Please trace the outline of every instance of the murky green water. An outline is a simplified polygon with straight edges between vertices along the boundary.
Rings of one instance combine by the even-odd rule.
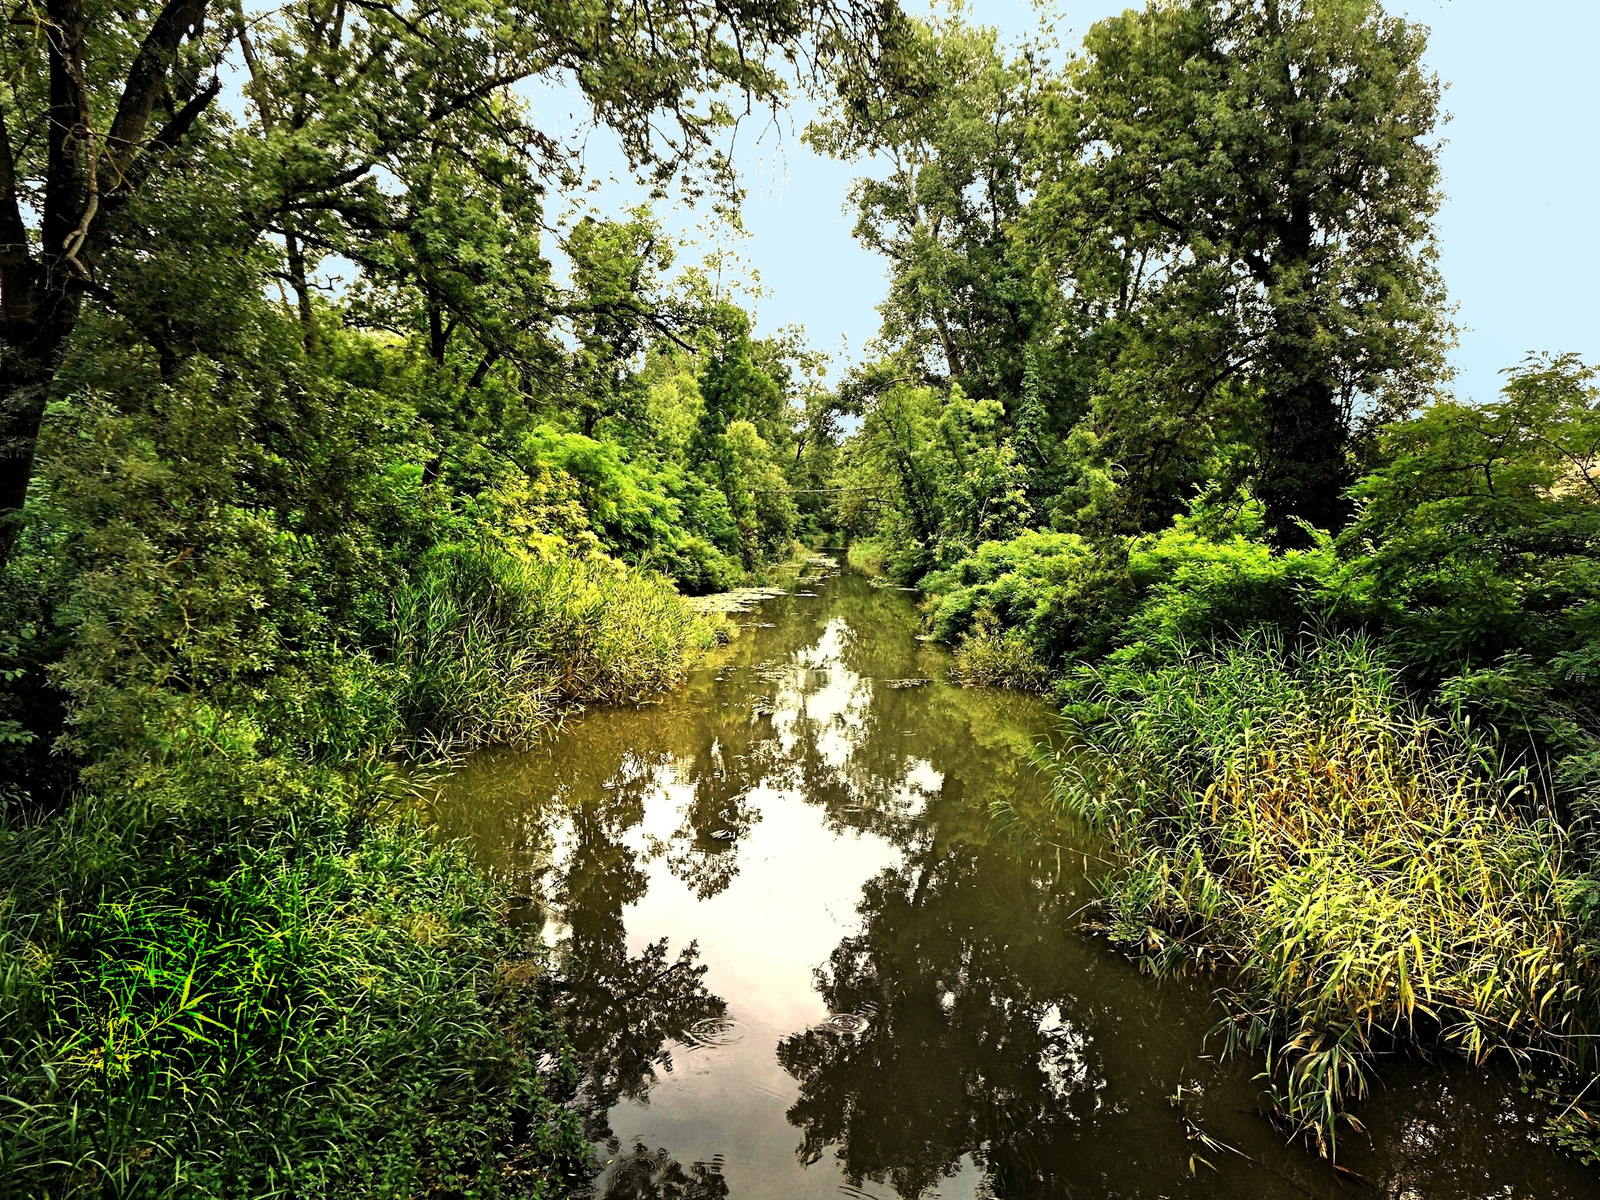
[[[1082,873],[1093,846],[1031,847],[995,828],[991,802],[1037,803],[1046,788],[1028,753],[1054,729],[1049,709],[1028,697],[948,686],[946,653],[917,641],[910,599],[847,572],[761,606],[744,633],[662,705],[582,714],[535,754],[482,754],[451,782],[436,812],[442,834],[467,837],[527,901],[516,916],[543,923],[566,968],[560,1002],[588,1073],[584,1100],[604,1168],[595,1185],[604,1197],[755,1200],[771,1197],[1273,1197],[1367,1195],[1419,1198],[1600,1196],[1598,1177],[1537,1141],[1537,1115],[1507,1077],[1453,1065],[1396,1061],[1363,1111],[1368,1137],[1347,1136],[1340,1155],[1352,1178],[1284,1141],[1262,1112],[1254,1062],[1217,1062],[1211,982],[1157,985],[1106,946],[1076,932],[1092,890]],[[1234,1150],[1207,1149],[1197,1130]]]

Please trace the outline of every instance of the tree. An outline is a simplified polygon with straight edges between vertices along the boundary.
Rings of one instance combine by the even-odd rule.
[[[478,291],[451,238],[432,237],[455,195],[505,198],[525,231],[539,227],[539,199],[550,182],[575,182],[573,150],[532,125],[511,89],[531,77],[569,77],[592,105],[595,120],[616,129],[632,161],[665,186],[694,162],[709,162],[712,182],[735,192],[712,138],[735,119],[724,90],[755,102],[775,102],[785,91],[784,66],[868,54],[895,24],[895,9],[863,0],[756,0],[731,7],[711,0],[650,0],[623,10],[542,0],[389,4],[371,0],[293,0],[268,16],[248,18],[229,0],[182,0],[109,7],[97,0],[50,0],[14,13],[0,37],[0,528],[0,555],[9,555],[51,383],[86,299],[115,312],[123,266],[162,242],[160,214],[135,214],[132,199],[184,180],[210,179],[223,184],[247,236],[274,236],[282,246],[282,279],[296,291],[309,349],[316,339],[310,275],[317,255],[340,254],[382,280],[417,290],[439,354],[457,328],[474,334],[481,356],[504,353],[506,338],[469,301]],[[225,66],[243,66],[255,112],[242,129],[216,110]]]
[[[1426,30],[1385,15],[1375,0],[1183,0],[1151,5],[1099,23],[1089,32],[1041,169],[1040,195],[1031,214],[1039,230],[1057,230],[1055,262],[1071,286],[1088,282],[1142,303],[1123,305],[1126,343],[1110,372],[1165,380],[1159,389],[1121,385],[1136,404],[1179,405],[1173,429],[1228,395],[1258,402],[1256,487],[1282,542],[1297,542],[1296,520],[1331,529],[1345,522],[1352,442],[1364,422],[1408,410],[1423,400],[1445,373],[1442,355],[1451,331],[1443,312],[1431,221],[1439,202],[1437,157],[1438,83],[1422,64]]]
[[[850,161],[881,154],[891,165],[886,178],[859,178],[850,191],[858,216],[854,232],[863,245],[884,255],[890,263],[890,295],[883,308],[885,342],[909,354],[926,378],[958,380],[970,395],[1016,403],[1022,396],[1025,348],[1048,327],[1049,297],[1036,283],[1028,245],[1010,237],[1010,226],[1025,208],[1031,155],[1027,144],[1044,96],[1053,85],[1031,46],[1007,61],[991,28],[972,29],[954,20],[917,24],[898,45],[888,75],[893,88],[874,91],[841,77],[838,97],[830,112],[806,131],[806,140],[821,151]]]

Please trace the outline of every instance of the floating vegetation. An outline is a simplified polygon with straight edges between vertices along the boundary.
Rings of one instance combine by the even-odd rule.
[[[727,614],[743,614],[751,611],[762,602],[787,595],[787,591],[781,587],[742,587],[724,592],[686,599],[685,604],[694,612],[704,615],[716,613]]]
[[[902,679],[888,679],[883,681],[885,687],[896,690],[902,690],[920,687],[933,682],[930,678],[904,678]]]

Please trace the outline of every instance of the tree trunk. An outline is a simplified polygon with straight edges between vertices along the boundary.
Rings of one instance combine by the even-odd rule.
[[[1347,438],[1335,387],[1314,348],[1314,332],[1302,319],[1273,336],[1269,356],[1276,369],[1265,394],[1266,424],[1259,497],[1266,509],[1275,542],[1282,548],[1305,548],[1312,540],[1298,522],[1335,532],[1349,520],[1349,504],[1343,493],[1352,481],[1346,453]]]
[[[41,43],[48,65],[48,92],[43,117],[45,164],[36,248],[24,218],[26,188],[4,111],[0,111],[0,566],[8,560],[17,537],[35,459],[39,431],[53,378],[105,244],[107,218],[146,178],[153,159],[141,157],[175,148],[219,92],[219,80],[185,94],[182,106],[154,138],[147,138],[151,115],[159,98],[171,95],[169,76],[183,41],[201,36],[209,0],[166,0],[151,22],[132,59],[108,129],[98,132],[92,121],[90,83],[96,73],[85,64],[84,0],[46,0]]]
[[[39,432],[54,373],[79,309],[76,291],[51,291],[41,295],[23,287],[24,296],[4,296],[5,317],[0,322],[0,564],[8,560],[20,527],[21,515],[33,469]]]

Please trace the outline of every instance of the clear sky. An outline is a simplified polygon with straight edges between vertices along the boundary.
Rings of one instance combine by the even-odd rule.
[[[1389,10],[1432,27],[1428,59],[1445,84],[1446,138],[1442,159],[1446,201],[1438,219],[1441,265],[1461,327],[1455,389],[1462,398],[1488,399],[1499,389],[1498,373],[1530,351],[1575,351],[1600,361],[1600,305],[1595,288],[1600,271],[1600,77],[1592,59],[1600,40],[1600,2],[1586,0],[1392,0]],[[876,332],[885,283],[881,261],[855,243],[843,205],[854,167],[816,156],[798,141],[807,112],[796,108],[777,130],[761,119],[740,130],[735,156],[750,188],[739,255],[758,273],[766,294],[756,306],[762,331],[801,322],[818,348],[834,351],[838,367]],[[1116,0],[1056,0],[1056,31],[1063,48],[1076,48],[1089,25],[1128,6]],[[966,14],[1014,39],[1034,31],[1038,18],[1026,0],[977,0]],[[699,218],[692,213],[661,213],[669,227],[687,228]],[[549,117],[562,100],[548,92],[534,101]],[[610,156],[597,133],[591,165]],[[907,0],[908,10],[919,11],[922,0]]]

